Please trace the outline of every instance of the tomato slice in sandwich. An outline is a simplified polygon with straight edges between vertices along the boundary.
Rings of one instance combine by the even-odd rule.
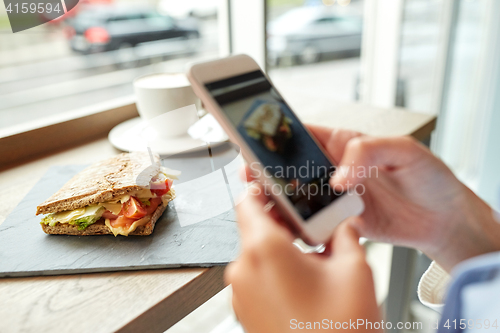
[[[150,189],[151,187],[151,192],[156,194],[158,196],[162,196],[166,194],[170,189],[172,185],[173,181],[174,180],[166,179],[164,183],[151,183]]]
[[[130,218],[120,215],[118,218],[110,220],[110,223],[113,228],[129,228],[136,220],[137,219]]]
[[[162,201],[160,197],[155,197],[157,198],[152,198],[148,201],[150,201],[150,205],[146,207],[147,213],[148,214],[152,214],[158,207],[162,202]]]
[[[123,216],[128,218],[139,219],[145,216],[147,213],[146,209],[144,208],[139,200],[134,197],[130,197],[128,201],[123,204],[122,210]]]

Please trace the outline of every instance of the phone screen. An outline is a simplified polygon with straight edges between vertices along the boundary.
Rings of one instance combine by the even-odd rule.
[[[206,88],[218,103],[225,114],[262,164],[260,168],[250,165],[251,170],[259,173],[262,167],[275,180],[275,184],[269,189],[274,195],[285,194],[298,213],[306,220],[329,204],[341,195],[332,190],[328,182],[335,168],[306,130],[300,121],[270,83],[260,70],[222,80],[205,84]]]

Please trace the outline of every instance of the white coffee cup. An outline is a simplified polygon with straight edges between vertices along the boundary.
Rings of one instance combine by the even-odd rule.
[[[199,109],[200,102],[198,98],[195,94],[185,74],[181,73],[159,73],[157,74],[151,74],[139,77],[134,80],[134,89],[136,97],[136,103],[140,117],[149,123],[161,137],[173,137],[187,135],[187,130],[199,119],[194,108],[183,108],[193,104]],[[165,113],[169,113],[167,118]]]

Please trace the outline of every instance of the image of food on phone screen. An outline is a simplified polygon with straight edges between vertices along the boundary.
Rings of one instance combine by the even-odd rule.
[[[207,89],[220,106],[225,115],[235,127],[250,148],[276,182],[272,189],[273,193],[284,193],[288,198],[298,213],[306,220],[342,194],[333,192],[328,183],[329,179],[335,168],[318,146],[286,103],[280,96],[260,70],[222,80],[205,84]]]

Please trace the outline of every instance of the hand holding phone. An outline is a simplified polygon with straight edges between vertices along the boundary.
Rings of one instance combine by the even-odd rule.
[[[267,195],[275,201],[281,214],[298,236],[311,245],[324,243],[330,238],[335,227],[347,217],[360,214],[364,208],[363,200],[353,191],[336,191],[330,187],[329,180],[335,171],[335,165],[273,86],[254,60],[244,54],[218,60],[194,65],[189,70],[188,77],[195,92],[228,134],[232,141],[240,146],[254,176],[260,180]]]
[[[225,273],[226,284],[232,284],[234,309],[246,332],[287,332],[294,329],[302,329],[315,322],[321,322],[323,329],[340,329],[335,324],[359,318],[372,323],[379,321],[379,314],[371,272],[365,258],[365,251],[359,243],[359,235],[348,223],[342,224],[335,232],[331,245],[332,251],[329,256],[303,255],[293,245],[293,235],[275,221],[270,215],[263,212],[266,199],[256,195],[252,186],[247,197],[237,208],[238,219],[240,227],[244,231],[241,235],[243,252],[240,257],[227,267]]]

